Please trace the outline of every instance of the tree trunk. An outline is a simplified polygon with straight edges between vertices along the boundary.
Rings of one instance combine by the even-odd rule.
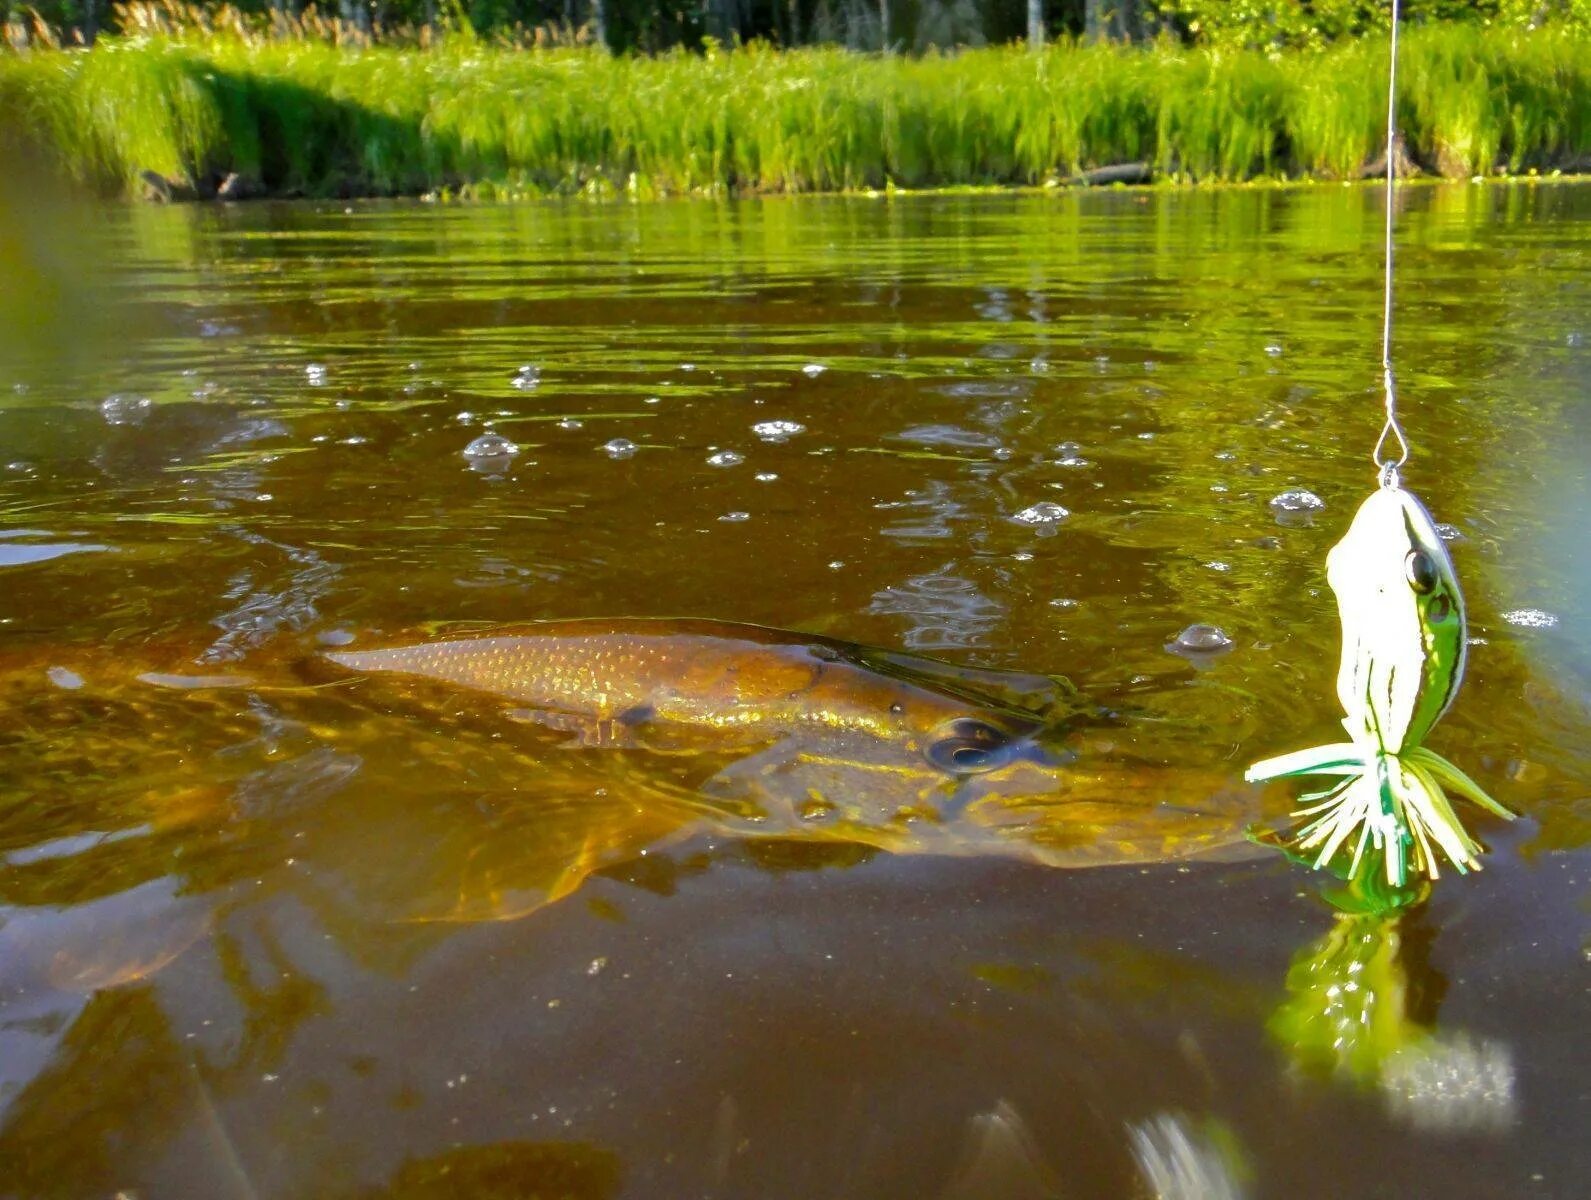
[[[880,28],[880,48],[887,54],[890,43],[890,19],[889,0],[878,0]]]
[[[86,0],[84,8],[84,18],[82,30],[84,44],[90,46],[94,45],[98,31],[98,10],[99,0]]]
[[[591,21],[593,38],[596,44],[604,49],[608,46],[606,0],[591,0]]]
[[[1143,0],[1085,0],[1085,39],[1092,42],[1102,39],[1128,41],[1142,36],[1146,21]]]
[[[1028,38],[1030,49],[1036,52],[1042,49],[1045,41],[1045,33],[1043,13],[1043,0],[1028,0],[1027,9]]]
[[[721,45],[730,45],[730,14],[727,0],[707,0],[705,8],[705,22],[707,35],[714,39]]]

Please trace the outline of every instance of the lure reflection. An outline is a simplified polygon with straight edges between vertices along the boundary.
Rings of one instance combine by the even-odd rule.
[[[1343,888],[1327,890],[1325,898],[1336,909],[1330,930],[1295,954],[1285,980],[1285,998],[1269,1019],[1268,1030],[1302,1072],[1376,1088],[1391,1116],[1418,1129],[1447,1132],[1505,1132],[1517,1122],[1515,1071],[1509,1047],[1496,1041],[1437,1029],[1436,1015],[1446,983],[1430,963],[1431,928],[1424,921],[1425,882],[1404,889],[1388,888],[1375,864],[1364,864]]]

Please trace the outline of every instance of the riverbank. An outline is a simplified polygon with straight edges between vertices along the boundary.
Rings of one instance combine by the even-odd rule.
[[[436,194],[520,195],[786,192],[1129,181],[1360,177],[1382,152],[1386,46],[1365,41],[1278,57],[1177,47],[1056,44],[1037,54],[1012,46],[921,58],[752,47],[708,56],[616,57],[588,49],[516,50],[455,41],[425,50],[189,35],[104,41],[91,51],[0,54],[0,110],[67,175],[103,194],[160,198]],[[1583,169],[1591,152],[1591,38],[1564,28],[1502,33],[1468,25],[1411,29],[1400,62],[1400,120],[1410,160],[1423,171],[1450,177]]]

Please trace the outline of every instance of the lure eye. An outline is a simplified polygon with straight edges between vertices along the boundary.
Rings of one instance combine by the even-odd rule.
[[[1439,593],[1431,598],[1427,611],[1427,620],[1433,624],[1445,621],[1451,612],[1451,603],[1446,593]]]
[[[1417,593],[1423,595],[1430,594],[1437,586],[1439,578],[1436,566],[1430,555],[1424,551],[1416,549],[1409,552],[1405,564],[1406,579]]]
[[[1009,746],[1010,738],[1006,733],[987,723],[973,718],[960,718],[949,722],[924,753],[931,764],[953,774],[975,774],[990,770],[1005,760],[1004,750]]]

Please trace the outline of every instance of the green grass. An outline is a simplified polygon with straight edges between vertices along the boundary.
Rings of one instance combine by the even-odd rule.
[[[339,48],[316,41],[250,42],[226,35],[109,40],[87,53],[0,54],[0,107],[72,175],[106,192],[130,191],[141,168],[193,181],[237,170],[280,192],[386,194],[470,186],[484,193],[787,191],[1044,183],[1098,165],[1147,159],[1164,175],[1194,181],[1280,176],[1353,177],[1380,149],[1385,91],[1385,45],[1365,41],[1279,57],[1184,48],[1054,45],[1038,56],[1012,46],[921,58],[865,56],[834,49],[779,51],[755,47],[710,56],[614,57],[590,50],[514,50],[453,41],[431,49]],[[1591,150],[1591,38],[1564,28],[1519,32],[1441,26],[1411,30],[1404,42],[1399,113],[1410,151],[1428,169],[1454,175],[1572,166]]]

